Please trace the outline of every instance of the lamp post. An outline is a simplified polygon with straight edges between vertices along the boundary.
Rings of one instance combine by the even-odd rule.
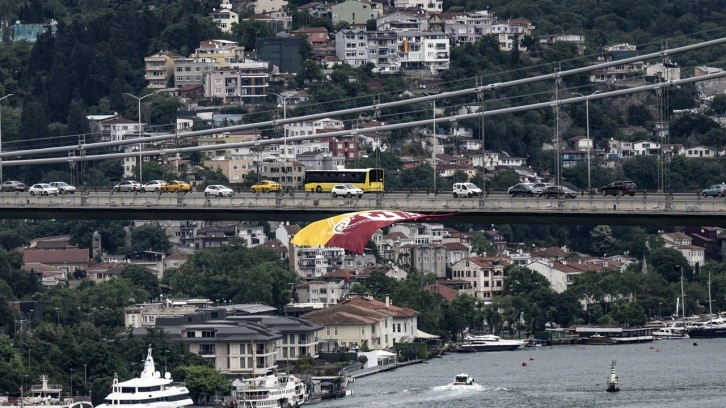
[[[1,111],[0,113],[0,155],[2,152],[2,135],[1,116]],[[2,169],[2,157],[0,157],[0,182],[1,184],[3,180]],[[0,98],[0,101],[14,95],[15,94],[8,94]]]
[[[287,99],[296,95],[297,91],[285,96],[275,93],[270,93],[282,99],[283,116],[283,120],[286,120],[286,113]],[[286,166],[287,160],[287,146],[286,148],[287,132],[284,124],[283,123],[283,152],[285,156],[283,167],[283,171]],[[283,191],[285,191],[284,186],[281,186]],[[284,177],[282,174],[282,172],[280,177]]]
[[[586,98],[586,126],[587,148],[587,166],[588,188],[588,195],[592,193],[591,186],[591,153],[590,155],[591,147],[590,131],[589,116],[589,98],[600,92],[596,91],[591,94],[586,96],[579,93],[573,93]]]
[[[84,363],[84,393],[87,388],[87,365],[88,364]]]
[[[124,93],[124,94],[133,98],[137,100],[138,104],[138,129],[140,142],[139,143],[139,183],[143,183],[142,166],[142,156],[143,144],[141,141],[142,134],[141,131],[141,100],[154,94],[148,94],[141,97],[138,97],[129,93]]]
[[[57,308],[54,308],[56,312],[57,316],[57,325],[59,325],[59,308],[55,307]]]
[[[70,382],[70,394],[72,397],[73,393],[73,376],[75,369],[71,368],[70,371],[71,371]]]

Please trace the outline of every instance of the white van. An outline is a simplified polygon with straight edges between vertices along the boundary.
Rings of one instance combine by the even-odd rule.
[[[454,183],[453,188],[453,195],[455,198],[462,197],[479,197],[483,195],[482,190],[477,186],[475,184],[466,182],[467,183]]]

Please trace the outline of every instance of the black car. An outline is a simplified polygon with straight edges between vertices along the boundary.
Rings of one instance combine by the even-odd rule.
[[[508,189],[508,193],[511,197],[522,196],[526,196],[531,197],[535,195],[535,194],[539,194],[541,190],[538,190],[532,187],[532,185],[528,183],[520,183],[513,186]]]
[[[637,188],[635,183],[631,181],[614,181],[605,186],[604,186],[599,189],[600,193],[604,196],[609,195],[615,195],[622,196],[626,194],[633,196],[635,195]]]
[[[19,181],[15,181],[9,180],[8,181],[4,181],[0,186],[1,191],[6,192],[15,192],[26,191],[27,188],[25,184]]]
[[[545,187],[539,197],[552,198],[576,198],[578,194],[574,191],[567,187],[563,186],[549,186]]]

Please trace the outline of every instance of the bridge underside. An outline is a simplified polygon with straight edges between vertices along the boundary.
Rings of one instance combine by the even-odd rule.
[[[125,208],[121,207],[107,208],[72,208],[68,207],[52,208],[4,208],[1,217],[7,219],[94,219],[117,220],[197,220],[220,221],[276,221],[309,222],[355,210],[343,208],[339,210],[329,209],[307,209],[300,211],[292,211],[288,209],[199,208],[171,207]],[[706,226],[726,227],[726,214],[687,213],[629,212],[625,213],[561,212],[544,213],[540,211],[500,211],[469,210],[452,213],[449,217],[442,218],[437,222],[446,223],[485,224],[556,224],[589,225],[607,224],[613,225]],[[432,213],[428,211],[417,211],[423,213]]]

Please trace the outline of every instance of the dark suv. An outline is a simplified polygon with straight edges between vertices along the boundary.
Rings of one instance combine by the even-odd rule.
[[[614,181],[605,186],[604,186],[599,189],[600,193],[604,196],[609,195],[617,195],[622,196],[626,194],[634,196],[636,192],[636,184],[631,181]]]

